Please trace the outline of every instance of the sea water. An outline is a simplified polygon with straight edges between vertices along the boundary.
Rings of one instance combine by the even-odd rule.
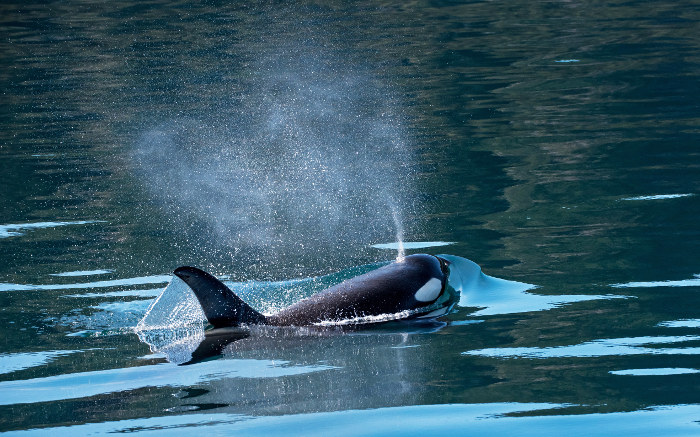
[[[319,4],[307,2],[236,5],[217,2],[117,1],[89,5],[74,1],[5,3],[0,14],[0,323],[0,430],[18,434],[176,434],[200,432],[228,435],[622,435],[687,436],[700,434],[698,249],[700,201],[698,139],[698,7],[691,2],[452,2]],[[138,326],[179,265],[194,265],[212,272],[259,309],[272,312],[336,282],[395,259],[402,229],[404,250],[457,256],[471,274],[454,312],[428,325],[395,323],[351,331],[262,331],[227,346],[220,358],[182,366],[177,361],[189,349],[163,349]],[[184,323],[196,339],[202,322],[193,309],[167,327]]]

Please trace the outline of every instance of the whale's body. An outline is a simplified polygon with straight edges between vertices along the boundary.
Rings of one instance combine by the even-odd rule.
[[[458,294],[448,283],[448,261],[432,255],[412,255],[362,275],[354,277],[300,301],[272,315],[264,315],[252,308],[230,290],[227,286],[210,274],[193,267],[180,267],[173,272],[191,288],[199,301],[210,324],[217,328],[245,325],[303,326],[339,323],[370,323],[385,320],[438,317],[449,312],[459,298]]]

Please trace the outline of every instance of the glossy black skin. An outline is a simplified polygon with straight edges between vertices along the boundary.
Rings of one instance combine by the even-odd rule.
[[[271,316],[264,316],[247,305],[222,283],[207,273],[192,267],[180,267],[173,272],[188,284],[198,298],[208,320],[216,328],[246,324],[263,324],[279,326],[306,326],[327,322],[334,322],[381,315],[407,312],[406,318],[416,317],[433,310],[429,308],[435,302],[422,302],[415,299],[415,293],[432,278],[438,278],[442,284],[442,292],[444,292],[447,277],[445,261],[431,255],[419,254],[405,257],[402,262],[395,262],[365,274],[350,279],[296,303]]]
[[[350,279],[296,303],[267,318],[269,324],[281,326],[290,325],[302,326],[316,324],[326,321],[338,321],[411,311],[428,306],[431,302],[421,302],[415,299],[415,292],[432,278],[439,278],[444,288],[447,276],[442,272],[438,258],[430,255],[410,255],[401,262],[395,262],[362,275]]]
[[[195,294],[202,308],[209,323],[215,328],[237,326],[242,323],[249,324],[267,324],[266,317],[252,308],[230,290],[227,286],[210,274],[194,267],[183,266],[176,269],[173,273],[186,283]]]

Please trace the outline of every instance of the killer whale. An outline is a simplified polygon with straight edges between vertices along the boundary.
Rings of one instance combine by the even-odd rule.
[[[195,294],[210,325],[215,329],[243,325],[306,326],[343,322],[347,324],[375,323],[384,320],[381,316],[392,316],[388,320],[438,317],[449,312],[459,299],[459,292],[449,285],[449,261],[433,255],[415,254],[404,258],[364,274],[349,279],[300,301],[274,314],[264,315],[251,307],[214,276],[196,267],[184,266],[175,269],[174,274],[185,282]]]

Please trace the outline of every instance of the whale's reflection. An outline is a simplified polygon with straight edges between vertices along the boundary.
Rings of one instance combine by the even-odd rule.
[[[203,331],[164,345],[150,345],[153,349],[183,370],[188,369],[200,375],[200,382],[195,386],[183,387],[203,390],[175,402],[175,407],[201,408],[215,404],[223,411],[257,414],[267,413],[284,414],[310,410],[318,411],[373,408],[384,405],[396,406],[423,402],[430,384],[443,384],[444,370],[435,358],[446,349],[441,332],[450,326],[446,322],[410,320],[365,326],[360,329],[345,326],[329,327],[294,327],[254,326],[243,328],[223,328]],[[271,378],[267,376],[269,369],[261,367],[259,374],[243,378],[213,377],[211,373],[212,364],[217,363],[216,368],[235,373],[238,366],[248,362],[271,362],[282,368],[324,369],[319,371],[292,374],[288,376]],[[482,375],[471,379],[470,384],[479,386],[494,383],[493,379]],[[321,391],[313,388],[324,387]]]
[[[282,351],[289,351],[302,346],[314,347],[319,344],[343,344],[347,342],[346,337],[364,337],[378,344],[386,343],[378,340],[385,336],[387,347],[393,348],[410,347],[405,344],[411,335],[433,333],[445,327],[448,323],[435,320],[418,320],[414,319],[358,326],[330,326],[285,327],[258,325],[246,327],[229,327],[210,329],[203,331],[190,331],[182,329],[169,332],[169,335],[156,335],[152,332],[139,331],[140,339],[148,344],[153,352],[164,356],[169,362],[181,365],[190,365],[218,358],[246,355],[252,353],[263,356],[262,351],[275,355]],[[401,339],[397,344],[396,337]]]
[[[198,363],[221,355],[224,348],[230,344],[250,337],[250,331],[244,328],[234,327],[228,327],[215,329],[205,333],[204,337],[197,346],[191,353],[191,359],[181,364],[185,365]]]

